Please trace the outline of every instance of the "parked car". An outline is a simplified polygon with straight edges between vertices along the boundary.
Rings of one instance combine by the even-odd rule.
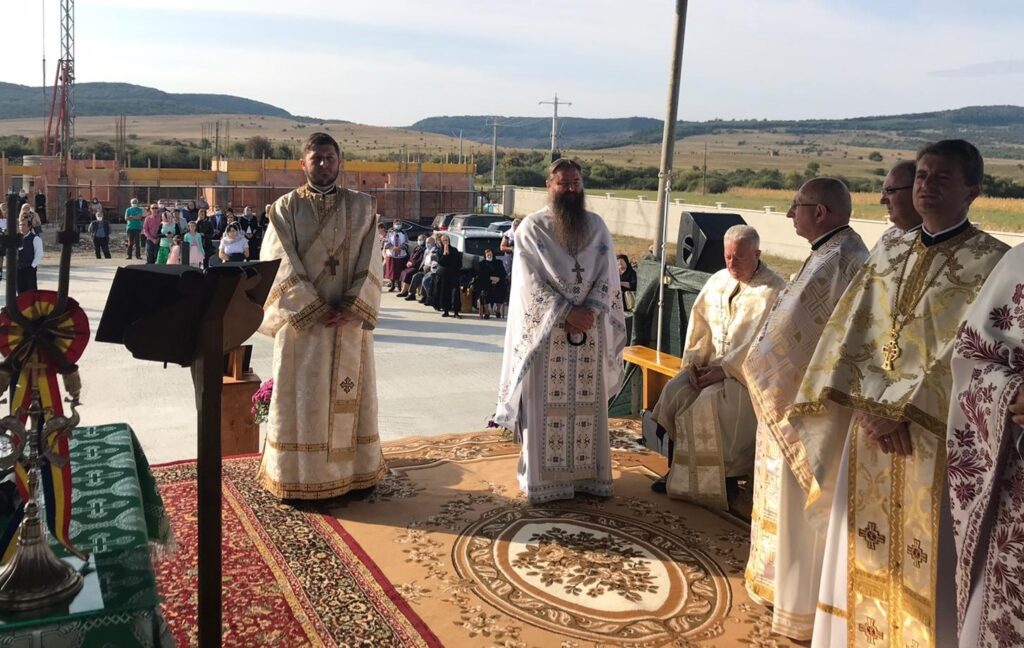
[[[463,253],[463,269],[475,269],[479,261],[484,255],[484,250],[490,248],[493,252],[496,258],[500,258],[504,255],[500,250],[500,242],[502,237],[500,233],[480,228],[471,228],[459,232],[451,231],[446,232],[450,239],[453,246]]]
[[[452,219],[462,212],[449,212],[447,213],[438,213],[432,222],[431,227],[434,231],[442,231],[447,230]]]
[[[448,225],[449,230],[454,231],[460,231],[467,228],[486,228],[491,224],[508,220],[508,217],[502,214],[486,214],[473,213],[469,214],[461,214],[454,217]]]
[[[501,234],[503,234],[511,228],[513,221],[511,220],[507,220],[499,222],[492,223],[486,227],[490,231],[495,231]]]

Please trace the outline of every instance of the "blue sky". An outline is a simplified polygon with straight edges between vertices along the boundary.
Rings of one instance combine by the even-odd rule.
[[[555,94],[571,102],[560,114],[583,117],[664,116],[675,3],[671,0],[378,0],[374,2],[291,0],[77,0],[76,57],[78,81],[126,81],[174,92],[206,92],[235,94],[271,103],[297,114],[391,126],[405,125],[431,115],[478,114],[547,116],[551,107],[537,104]],[[945,0],[693,0],[689,3],[680,112],[681,119],[842,117],[926,111],[980,104],[1024,104],[1024,52],[1018,44],[1024,29],[1024,2],[1007,0],[969,2]],[[40,85],[44,30],[50,81],[58,54],[58,0],[1,0],[0,24],[21,26],[5,51],[18,53],[0,71],[1,81]]]

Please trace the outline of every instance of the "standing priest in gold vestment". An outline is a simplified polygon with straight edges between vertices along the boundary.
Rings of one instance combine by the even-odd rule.
[[[377,407],[372,332],[377,323],[381,289],[381,250],[375,234],[375,210],[371,196],[336,186],[340,165],[340,149],[335,140],[325,133],[313,133],[304,144],[302,164],[308,183],[274,202],[261,254],[282,261],[266,305],[261,332],[274,338],[273,391],[269,414],[269,425],[259,472],[260,484],[277,497],[289,499],[323,499],[374,486],[385,471],[377,430]]]
[[[933,646],[935,641],[935,595],[938,517],[945,474],[945,436],[951,384],[950,362],[953,339],[968,307],[1007,246],[969,223],[967,210],[980,191],[984,163],[976,148],[964,140],[948,140],[925,146],[918,154],[913,200],[924,226],[875,249],[828,321],[788,419],[797,434],[796,447],[804,467],[800,476],[810,492],[807,516],[824,528],[827,515],[827,538],[814,637],[814,646]]]
[[[754,599],[773,607],[772,631],[803,641],[811,637],[825,535],[811,527],[802,515],[807,493],[793,432],[784,419],[786,410],[791,406],[817,341],[837,302],[869,254],[862,240],[849,226],[852,202],[845,184],[834,178],[817,178],[807,182],[797,193],[788,213],[797,234],[812,243],[812,252],[797,275],[780,295],[745,360],[743,370],[758,420],[750,553],[745,575],[746,587]]]
[[[679,498],[722,509],[730,508],[727,493],[734,488],[736,478],[751,475],[753,471],[756,421],[741,369],[750,345],[785,281],[760,259],[759,236],[754,228],[740,224],[726,231],[723,242],[726,268],[712,275],[695,300],[689,319],[680,372],[665,387],[652,413],[654,419],[668,436],[671,468],[668,476],[654,483],[651,489]]]

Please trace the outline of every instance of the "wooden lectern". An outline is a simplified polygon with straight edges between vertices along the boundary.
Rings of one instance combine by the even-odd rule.
[[[246,350],[251,347],[242,346],[229,351],[226,358],[226,370],[223,379],[221,410],[221,440],[222,456],[259,453],[259,426],[253,421],[251,397],[259,390],[261,383],[260,377],[252,371],[251,367],[245,366]]]
[[[220,648],[222,639],[222,580],[221,473],[222,397],[224,390],[224,355],[239,346],[261,325],[263,306],[281,261],[273,261],[218,265],[204,272],[182,265],[139,265],[122,267],[117,270],[96,335],[96,341],[123,344],[136,358],[191,367],[196,399],[198,431],[197,466],[198,510],[198,643],[201,648]],[[176,344],[165,344],[168,339],[176,339]]]

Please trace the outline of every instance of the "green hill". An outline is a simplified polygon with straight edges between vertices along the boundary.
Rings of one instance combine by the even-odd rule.
[[[289,112],[266,103],[229,95],[211,94],[177,94],[137,85],[124,83],[79,83],[75,87],[76,116],[139,115],[239,114],[293,117]],[[51,91],[47,88],[44,102],[42,88],[0,82],[0,119],[29,118],[46,116],[49,111]]]
[[[785,133],[798,137],[841,133],[848,144],[882,148],[914,149],[924,142],[946,137],[959,137],[970,140],[985,150],[986,154],[1018,158],[1024,157],[1024,106],[977,106],[935,112],[828,120],[714,120],[699,122],[679,121],[676,131],[677,138],[725,132],[762,132]],[[559,141],[567,148],[604,148],[629,144],[644,144],[660,142],[662,135],[663,121],[647,118],[594,119],[565,117],[559,119]],[[499,135],[502,146],[543,149],[549,147],[551,122],[549,118],[515,117],[499,117]],[[457,136],[460,130],[467,139],[488,143],[492,134],[489,117],[475,116],[430,117],[414,123],[410,129]]]

